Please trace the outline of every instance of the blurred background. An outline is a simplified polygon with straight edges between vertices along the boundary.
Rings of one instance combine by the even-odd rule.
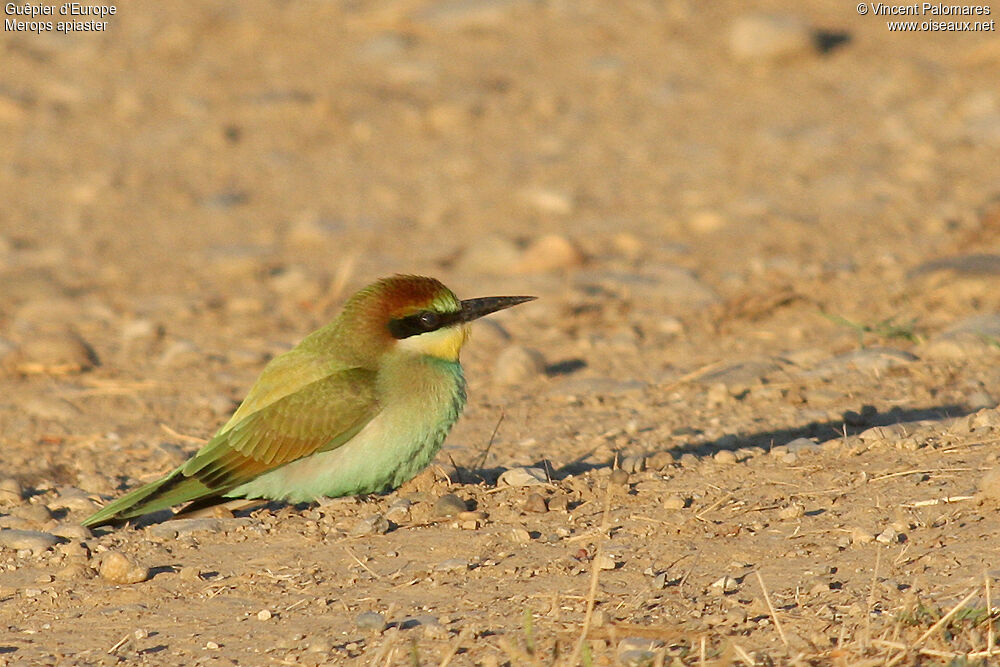
[[[531,376],[532,368],[551,378],[578,371],[655,384],[725,356],[800,348],[822,332],[834,352],[855,346],[855,331],[835,327],[823,312],[862,323],[905,319],[933,332],[961,316],[988,310],[997,300],[991,251],[1000,243],[996,157],[1000,148],[1000,43],[993,32],[890,32],[883,18],[834,0],[805,3],[429,0],[392,2],[226,2],[173,5],[136,1],[120,6],[103,33],[3,33],[0,81],[0,197],[0,350],[5,366],[26,373],[93,368],[134,376],[220,382],[227,387],[211,414],[225,414],[264,360],[330,318],[348,292],[383,274],[410,272],[435,274],[462,295],[535,292],[544,298],[524,308],[521,330],[541,357],[521,354],[509,385]],[[510,332],[488,325],[474,363],[502,348]],[[51,404],[35,411],[50,418],[74,414]],[[21,410],[10,418],[33,429]]]
[[[885,20],[841,2],[624,2],[497,0],[310,2],[223,2],[178,6],[139,1],[121,5],[104,33],[3,33],[0,96],[3,207],[0,248],[6,300],[31,287],[14,278],[21,269],[50,273],[59,285],[126,287],[129,294],[236,290],[238,296],[285,287],[293,300],[324,289],[347,263],[358,281],[394,270],[433,272],[475,286],[485,275],[543,274],[556,264],[650,257],[695,269],[720,291],[775,269],[798,281],[831,267],[871,271],[879,262],[914,261],[952,241],[956,231],[976,226],[976,211],[996,196],[997,152],[1000,147],[1000,47],[995,32],[892,33]],[[554,242],[526,260],[522,251],[546,234],[556,234],[580,251],[580,256]]]
[[[94,661],[181,655],[183,664],[259,663],[275,649],[285,664],[340,664],[363,653],[380,665],[394,635],[368,632],[367,610],[401,631],[399,661],[422,650],[437,663],[474,631],[476,661],[498,665],[501,638],[530,637],[533,611],[545,643],[561,632],[578,636],[591,569],[604,571],[597,609],[607,621],[707,633],[713,660],[732,635],[752,649],[779,647],[770,616],[748,572],[761,568],[789,628],[788,658],[810,654],[821,665],[847,640],[864,656],[870,636],[920,634],[902,591],[948,608],[997,566],[996,511],[972,497],[999,498],[995,467],[1000,385],[1000,43],[995,32],[892,32],[885,17],[843,0],[606,2],[590,0],[240,0],[176,3],[128,0],[97,33],[0,32],[0,529],[0,627],[10,629],[0,653],[41,665],[89,650]],[[535,293],[540,299],[479,322],[464,353],[470,403],[420,490],[308,508],[279,507],[182,535],[170,525],[93,536],[77,523],[105,500],[177,466],[225,421],[267,361],[331,318],[351,291],[394,272],[435,275],[462,297]],[[116,548],[150,567],[123,582],[93,579],[100,551]],[[429,523],[436,498],[448,492],[483,513],[465,524]],[[552,479],[539,493],[493,485],[501,471],[531,465]],[[949,632],[963,654],[986,644],[981,628]],[[371,523],[399,499],[415,498],[413,513]],[[617,558],[597,563],[599,543]]]

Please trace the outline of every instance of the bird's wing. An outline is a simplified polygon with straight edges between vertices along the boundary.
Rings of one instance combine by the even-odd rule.
[[[350,368],[331,373],[304,385],[299,381],[297,390],[257,394],[270,397],[257,403],[244,403],[241,409],[248,405],[263,405],[223,428],[186,463],[165,477],[139,488],[106,506],[84,521],[83,525],[91,527],[164,509],[186,502],[218,496],[262,474],[302,457],[338,447],[348,441],[376,415],[380,408],[375,391],[375,371],[358,368]]]
[[[376,371],[360,368],[353,368],[340,371],[306,385],[227,425],[180,469],[183,477],[194,478],[213,491],[221,493],[253,479],[259,475],[306,456],[338,447],[351,438],[378,413],[380,407],[376,394]]]
[[[267,364],[230,420],[220,429],[220,433],[227,431],[241,422],[247,417],[256,413],[287,396],[294,394],[312,384],[343,372],[358,370],[343,365],[335,359],[320,356],[309,350],[302,347],[296,347],[274,358]]]

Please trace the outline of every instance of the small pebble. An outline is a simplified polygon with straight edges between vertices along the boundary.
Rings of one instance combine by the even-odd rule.
[[[722,229],[727,225],[727,220],[725,216],[718,212],[710,210],[702,210],[694,213],[687,220],[687,226],[693,231],[700,233],[708,234],[717,232]]]
[[[361,519],[351,528],[350,533],[353,536],[378,535],[388,533],[390,526],[388,521],[381,513],[373,516]]]
[[[178,536],[196,533],[217,533],[222,531],[225,523],[217,518],[206,517],[202,518],[182,519],[174,519],[150,526],[148,530],[151,536],[163,539],[171,539]]]
[[[890,526],[877,535],[875,536],[875,540],[884,544],[891,544],[896,541],[896,530],[891,526]]]
[[[572,195],[564,191],[542,187],[528,187],[519,192],[520,198],[526,203],[545,213],[560,215],[568,215],[572,213],[574,208],[574,203]],[[555,247],[559,247],[555,241],[547,241],[551,239],[558,239],[563,242],[568,242],[562,237],[553,235],[544,237],[535,242],[534,246],[544,241]]]
[[[548,511],[548,509],[545,498],[540,493],[530,493],[525,499],[522,507],[525,512],[534,513],[544,513]]]
[[[8,515],[0,516],[0,529],[32,530],[38,527],[36,525],[29,521]]]
[[[980,410],[972,415],[969,416],[968,420],[969,427],[973,430],[986,429],[1000,427],[1000,411],[994,408]],[[991,399],[989,402],[995,404]]]
[[[548,480],[546,473],[542,468],[532,467],[510,468],[500,475],[498,482],[498,486],[522,487],[545,484]]]
[[[572,241],[562,236],[556,235],[548,235],[537,239],[528,246],[515,266],[515,272],[522,273],[539,273],[569,269],[580,266],[584,260],[583,254]]]
[[[16,479],[10,478],[0,479],[0,504],[5,505],[19,504],[22,500],[23,496],[23,490],[20,483]]]
[[[470,565],[468,559],[458,558],[454,558],[443,561],[435,566],[434,570],[438,572],[461,571],[469,570]]]
[[[626,472],[632,474],[645,470],[646,466],[646,460],[644,456],[638,455],[630,455],[622,458],[619,467]]]
[[[59,542],[60,538],[50,533],[28,530],[2,529],[0,533],[0,547],[17,550],[28,550],[36,554],[47,550]]]
[[[789,442],[784,445],[789,452],[796,453],[808,453],[815,452],[820,450],[820,445],[807,438],[798,438]]]
[[[53,517],[46,506],[39,504],[25,504],[12,508],[9,515],[20,518],[35,524],[43,524]]]
[[[711,584],[710,588],[719,593],[730,593],[736,591],[739,586],[738,581],[729,575],[725,575]]]
[[[80,562],[72,562],[56,572],[55,579],[62,581],[69,581],[92,578],[94,574],[93,570],[85,564]]]
[[[56,333],[46,333],[34,336],[23,344],[20,348],[22,359],[17,366],[18,371],[25,374],[40,374],[59,375],[79,372],[91,369],[100,363],[93,349],[81,336],[69,331]]]
[[[466,271],[479,273],[507,274],[520,259],[520,251],[516,244],[507,238],[491,234],[484,234],[473,244],[464,249],[458,261],[459,266]],[[505,341],[510,336],[504,336]]]
[[[726,615],[726,622],[732,624],[741,624],[747,622],[748,614],[746,610],[739,607],[728,609]]]
[[[519,527],[515,527],[510,530],[509,534],[512,540],[517,543],[527,543],[531,541],[530,533],[526,529]]]
[[[627,484],[629,480],[629,473],[619,468],[616,468],[610,472],[608,480],[609,484],[613,486],[623,486]]]
[[[74,487],[60,487],[58,490],[58,495],[46,504],[51,509],[62,509],[79,510],[85,512],[91,513],[97,510],[99,506],[95,501],[91,499],[87,493],[81,489]]]
[[[994,500],[1000,500],[1000,467],[996,467],[986,472],[979,482],[978,487],[979,491],[983,498]]]
[[[725,404],[731,400],[731,394],[726,384],[720,382],[710,385],[705,396],[708,404],[713,407]]]
[[[567,511],[570,501],[570,495],[563,493],[556,493],[549,498],[547,504],[549,511]]]
[[[385,513],[385,517],[389,520],[397,524],[408,519],[410,515],[410,509],[413,503],[406,499],[398,499],[392,503]]]
[[[863,443],[867,444],[875,442],[892,442],[906,435],[908,431],[908,426],[904,424],[892,424],[892,425],[872,427],[860,433],[858,437]]]
[[[261,621],[266,621],[272,619],[272,613],[267,609],[261,609],[256,615],[257,619]]]
[[[729,50],[734,58],[741,61],[762,62],[775,62],[810,53],[815,49],[812,31],[807,24],[795,17],[786,15],[750,14],[737,18],[731,25],[729,35]]]
[[[204,647],[208,650],[217,650],[221,647],[220,646],[217,642],[211,641],[207,641]]]
[[[716,452],[713,458],[717,463],[729,465],[730,464],[735,464],[737,460],[736,454],[730,450],[721,450]]]
[[[76,523],[59,524],[50,530],[51,534],[70,540],[85,540],[91,538],[93,535],[89,529]]]
[[[88,547],[80,542],[68,542],[58,546],[58,552],[69,558],[76,558],[85,559],[89,558],[91,554]]]
[[[892,544],[905,541],[905,535],[897,532],[892,526],[886,528],[883,532],[876,536],[875,540],[884,544]]]
[[[445,626],[435,618],[432,622],[421,622],[420,625],[423,631],[424,636],[428,639],[437,640],[444,640],[449,638],[450,634]]]
[[[107,551],[101,558],[98,570],[101,577],[110,583],[121,584],[134,584],[148,580],[150,574],[149,569],[141,566],[120,552],[116,551]]]
[[[663,507],[666,509],[683,509],[688,506],[687,500],[680,496],[675,494],[669,496],[664,500]]]
[[[614,557],[609,554],[602,553],[595,557],[595,565],[601,570],[616,570],[617,564]]]
[[[466,501],[454,494],[449,493],[441,496],[435,501],[432,512],[435,517],[449,517],[457,515],[468,510]]]
[[[618,664],[628,667],[641,667],[654,664],[657,653],[666,644],[662,641],[657,639],[635,638],[625,638],[619,642],[616,648]]]
[[[787,506],[779,510],[778,514],[781,519],[794,519],[802,517],[805,513],[805,509],[803,505],[799,503],[792,503]]]
[[[494,365],[493,381],[499,385],[506,386],[518,385],[531,381],[544,375],[546,366],[544,357],[538,351],[519,345],[510,345],[498,354]]]
[[[853,543],[860,544],[867,544],[873,541],[875,537],[870,531],[860,527],[855,527],[851,529],[850,535]]]
[[[359,630],[373,630],[379,632],[383,631],[386,626],[385,616],[381,613],[375,612],[364,612],[357,615],[355,619],[355,624]]]
[[[330,651],[332,647],[330,642],[322,638],[311,641],[306,651],[313,653],[325,653]]]
[[[200,569],[194,566],[183,566],[178,573],[179,578],[185,581],[189,581],[194,582],[201,581],[201,573]]]

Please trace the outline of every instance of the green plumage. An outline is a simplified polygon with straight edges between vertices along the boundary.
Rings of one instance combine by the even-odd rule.
[[[395,487],[412,477],[431,461],[465,405],[465,384],[457,353],[465,340],[467,323],[477,317],[527,300],[531,297],[491,297],[460,302],[453,293],[436,280],[414,276],[397,276],[376,282],[353,296],[333,323],[306,337],[299,345],[269,363],[231,419],[191,459],[161,479],[134,490],[87,518],[82,525],[93,527],[173,507],[182,503],[226,497],[264,498],[303,501],[322,497],[377,492]]]

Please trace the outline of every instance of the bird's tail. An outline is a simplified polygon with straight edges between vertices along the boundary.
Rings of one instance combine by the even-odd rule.
[[[170,474],[158,480],[145,485],[110,503],[80,523],[85,527],[91,528],[162,510],[198,498],[202,498],[218,494],[194,478],[184,476],[179,468]]]

